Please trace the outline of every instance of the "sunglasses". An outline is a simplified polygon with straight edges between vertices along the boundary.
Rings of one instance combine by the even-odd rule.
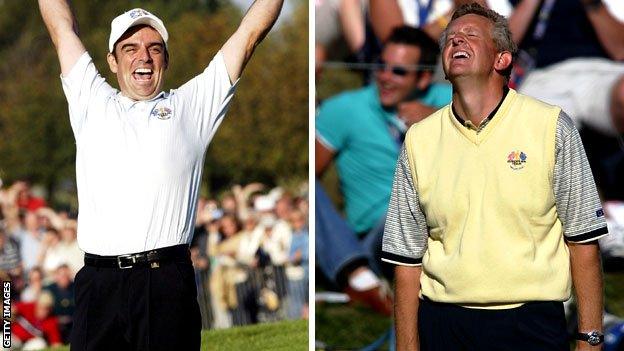
[[[418,72],[418,68],[415,66],[402,66],[392,65],[380,60],[375,65],[375,71],[384,71],[389,70],[394,75],[403,77],[412,72]]]

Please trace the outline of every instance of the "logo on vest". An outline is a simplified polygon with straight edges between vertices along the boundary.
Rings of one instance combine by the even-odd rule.
[[[159,107],[154,109],[151,113],[152,116],[157,117],[157,118],[162,120],[166,120],[170,119],[172,115],[172,111],[170,108],[164,107]]]
[[[507,157],[507,162],[510,166],[510,168],[514,170],[518,170],[524,168],[526,162],[527,156],[524,152],[520,151],[512,151]]]

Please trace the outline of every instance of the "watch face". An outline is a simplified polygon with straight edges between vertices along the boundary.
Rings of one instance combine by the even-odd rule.
[[[588,338],[587,341],[590,345],[594,346],[600,344],[601,342],[600,334],[599,333],[594,331],[587,334]]]

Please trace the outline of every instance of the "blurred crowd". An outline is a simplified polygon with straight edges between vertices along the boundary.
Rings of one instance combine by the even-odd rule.
[[[315,0],[316,80],[317,92],[335,91],[333,84],[344,84],[344,79],[333,79],[338,71],[353,71],[361,76],[361,86],[353,86],[332,96],[317,96],[316,139],[316,175],[321,178],[330,161],[335,163],[344,202],[345,224],[333,213],[323,191],[323,183],[317,183],[316,206],[316,253],[320,271],[337,287],[354,299],[360,299],[381,313],[390,314],[392,304],[377,277],[390,275],[375,257],[373,242],[378,241],[381,234],[396,162],[404,133],[412,123],[416,123],[451,101],[450,86],[442,72],[438,48],[431,49],[431,42],[438,43],[455,10],[461,5],[476,2],[507,17],[515,41],[519,49],[514,61],[509,86],[522,93],[561,107],[573,120],[581,133],[593,173],[601,194],[610,234],[600,241],[605,270],[624,270],[624,190],[620,180],[624,173],[624,1],[614,0]],[[331,253],[332,257],[321,257],[320,247],[341,249]],[[322,262],[338,262],[332,267]],[[343,236],[354,236],[359,243]],[[360,189],[368,190],[364,197]]]
[[[245,186],[236,186],[219,199],[200,198],[194,239],[191,246],[192,259],[196,272],[200,305],[204,328],[221,328],[270,320],[307,318],[308,274],[308,212],[307,185],[302,185],[295,195],[280,188],[267,189],[261,184],[255,183]],[[18,181],[8,186],[0,187],[0,275],[3,281],[11,281],[12,321],[12,343],[15,348],[35,349],[68,343],[75,304],[73,279],[83,265],[84,254],[78,246],[75,214],[53,210],[42,196],[35,196],[28,182]]]
[[[275,187],[264,194],[265,186],[257,182],[244,186],[236,185],[218,200],[200,197],[198,204],[196,228],[190,254],[196,270],[200,294],[209,303],[212,319],[203,322],[214,328],[225,328],[235,325],[241,325],[286,318],[307,318],[308,290],[308,211],[307,184],[303,184],[296,195]]]
[[[33,195],[28,183],[19,180],[8,187],[0,189],[0,273],[3,281],[11,281],[12,317],[12,343],[14,347],[22,347],[26,349],[37,349],[50,345],[60,345],[68,340],[72,324],[72,317],[75,305],[73,287],[74,277],[83,265],[83,253],[78,246],[76,235],[77,222],[66,212],[57,212],[48,207],[44,199]]]

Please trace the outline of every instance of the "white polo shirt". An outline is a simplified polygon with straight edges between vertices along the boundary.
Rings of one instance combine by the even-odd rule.
[[[77,146],[76,170],[79,206],[78,225],[78,244],[84,252],[101,255],[116,255],[139,252],[191,242],[194,227],[196,206],[205,151],[227,111],[237,83],[231,84],[221,52],[218,53],[202,73],[180,87],[167,93],[163,92],[148,101],[132,101],[105,82],[96,69],[90,56],[85,52],[66,77],[60,77],[68,101],[70,120]]]

